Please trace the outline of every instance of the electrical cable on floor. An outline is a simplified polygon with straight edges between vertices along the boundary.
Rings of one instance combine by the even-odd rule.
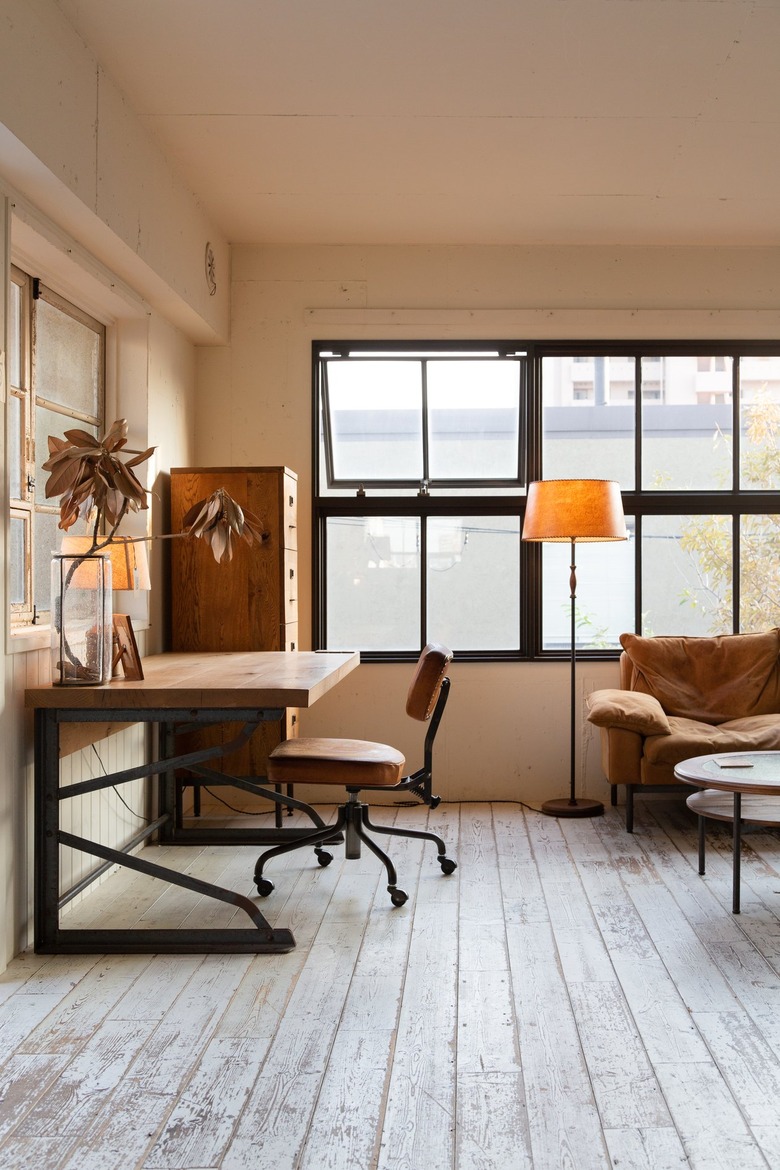
[[[465,800],[447,800],[441,799],[439,803],[441,805],[449,804],[452,805],[466,803],[510,804],[519,806],[535,812],[542,812],[541,806],[534,806],[525,801],[508,799],[491,799],[483,801]],[[413,800],[395,801],[392,807],[416,807],[426,802]]]
[[[112,789],[119,800],[130,813],[145,824],[152,824],[151,819],[133,809],[129,803],[123,797],[116,785],[111,785]],[[109,775],[98,752],[94,743],[90,746],[98,762],[104,776]]]
[[[275,812],[275,808],[271,807],[270,809],[258,812],[244,809],[237,808],[229,803],[207,786],[201,784],[200,788],[215,800],[222,804],[231,811],[243,816],[254,817],[271,815]]]

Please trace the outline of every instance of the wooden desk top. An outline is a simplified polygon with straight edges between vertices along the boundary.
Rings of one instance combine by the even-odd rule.
[[[48,686],[28,688],[25,693],[25,705],[32,708],[105,710],[138,709],[284,707],[309,707],[360,664],[359,653],[296,652],[168,653],[143,658],[144,681],[130,681],[120,679],[98,686]]]

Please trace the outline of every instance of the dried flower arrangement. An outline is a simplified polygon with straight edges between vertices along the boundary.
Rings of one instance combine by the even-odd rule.
[[[112,542],[123,519],[129,512],[148,509],[147,494],[133,469],[150,457],[155,449],[151,447],[124,460],[119,455],[127,443],[128,425],[126,419],[118,419],[100,441],[81,428],[64,431],[64,438],[48,436],[49,456],[43,467],[49,474],[45,490],[46,498],[60,497],[60,528],[66,531],[80,518],[93,518],[92,551],[103,549]],[[218,564],[230,560],[233,555],[233,537],[243,539],[250,545],[261,542],[266,538],[259,518],[239,505],[224,489],[219,488],[210,496],[196,503],[185,516],[181,533],[169,534],[169,538],[189,535],[207,541]]]
[[[74,645],[69,629],[70,599],[74,597],[80,569],[93,557],[121,541],[131,544],[147,542],[154,537],[120,537],[116,534],[126,514],[148,509],[147,492],[133,470],[153,454],[154,446],[142,452],[126,452],[128,425],[126,419],[118,419],[100,440],[79,427],[66,431],[63,438],[48,436],[49,457],[42,468],[50,473],[45,488],[46,498],[60,497],[60,528],[66,532],[81,518],[93,526],[87,549],[74,555],[55,556],[53,564],[53,631],[53,666],[61,684],[83,685],[107,681],[116,658],[111,647],[111,601],[110,586],[101,590],[102,616],[96,613],[83,647]],[[252,545],[268,539],[259,518],[239,505],[222,487],[196,503],[184,518],[182,531],[159,538],[192,537],[205,540],[219,564],[232,560],[234,537]],[[139,657],[134,648],[131,678],[144,678]],[[133,631],[129,617],[123,616],[126,630]],[[127,660],[123,657],[126,678],[128,674]]]

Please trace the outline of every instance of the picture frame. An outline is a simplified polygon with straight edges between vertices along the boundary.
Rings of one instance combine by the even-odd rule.
[[[129,681],[142,681],[144,677],[141,660],[134,633],[130,616],[126,614],[113,614],[114,646],[113,665],[115,669],[121,664],[125,679]]]

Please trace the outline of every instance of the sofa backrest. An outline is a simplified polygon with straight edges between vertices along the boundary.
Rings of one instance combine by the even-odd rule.
[[[661,636],[644,638],[633,634],[621,634],[620,639],[623,650],[620,666],[622,687],[654,695],[668,715],[682,716],[714,724],[746,716],[780,713],[780,629],[776,628],[766,632],[712,637]]]

